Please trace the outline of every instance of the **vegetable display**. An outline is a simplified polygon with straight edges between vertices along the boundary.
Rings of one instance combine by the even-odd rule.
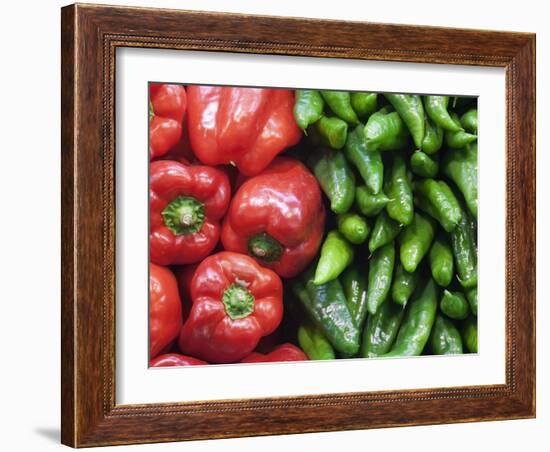
[[[476,98],[466,97],[305,89],[286,89],[156,84],[149,86],[149,146],[150,158],[149,197],[150,316],[149,329],[149,364],[154,367],[363,358],[382,358],[477,353],[477,315],[478,119]]]
[[[180,350],[184,353],[214,363],[224,363],[237,361],[249,355],[257,345],[261,337],[269,335],[279,326],[283,313],[281,280],[273,271],[262,267],[253,259],[245,255],[229,252],[221,252],[208,257],[197,267],[191,283],[191,294],[192,306],[189,317],[183,326],[179,339]]]

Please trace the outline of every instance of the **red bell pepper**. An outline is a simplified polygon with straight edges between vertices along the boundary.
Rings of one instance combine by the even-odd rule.
[[[193,304],[189,317],[182,327],[179,339],[179,347],[183,353],[203,359],[211,363],[228,363],[238,361],[253,351],[261,338],[273,332],[281,322],[283,313],[283,295],[282,282],[276,273],[257,264],[255,260],[245,255],[225,251],[207,257],[197,268],[191,284],[191,295]]]
[[[150,258],[152,262],[160,265],[183,264],[195,263],[205,258],[215,247],[219,239],[220,230],[219,221],[226,212],[230,197],[230,185],[225,173],[215,168],[200,166],[186,166],[178,162],[162,160],[151,162],[150,169]]]
[[[162,367],[185,366],[200,365],[204,365],[208,364],[207,362],[191,357],[175,353],[171,353],[167,354],[160,355],[150,361],[150,367]]]
[[[189,86],[187,90],[188,100],[188,126],[190,139],[193,150],[198,159],[205,164],[212,165],[234,163],[242,173],[248,176],[256,175],[266,168],[276,155],[300,141],[302,134],[293,116],[294,91],[283,89],[245,88],[210,86]]]
[[[149,330],[150,359],[153,359],[169,346],[172,341],[177,337],[182,325],[182,315],[181,306],[176,279],[169,269],[154,264],[150,264],[150,281]]]
[[[186,110],[187,104],[187,99],[184,87],[180,85],[162,84],[151,84],[149,88],[150,99],[149,110],[149,118],[150,122],[149,139],[150,159],[157,158],[165,154],[178,143],[182,135],[182,124]]]
[[[275,348],[272,352],[265,354],[254,352],[249,355],[239,362],[243,363],[278,362],[301,361],[309,360],[307,356],[301,349],[290,343],[285,343]]]
[[[179,293],[180,299],[182,303],[182,312],[184,322],[188,317],[192,304],[191,295],[191,291],[190,293],[192,279],[197,268],[198,264],[190,264],[192,265],[178,266],[174,271],[178,284]]]
[[[273,269],[279,275],[286,278],[295,276],[306,268],[315,256],[321,243],[324,230],[325,212],[319,186],[316,179],[302,163],[294,159],[279,156],[263,173],[244,182],[233,197],[222,227],[222,241],[224,249],[250,255],[256,258],[261,264]]]

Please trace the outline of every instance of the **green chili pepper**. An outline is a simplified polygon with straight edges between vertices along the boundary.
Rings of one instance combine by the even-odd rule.
[[[334,114],[343,120],[354,125],[359,123],[359,120],[352,106],[350,93],[343,91],[332,91],[324,90],[320,91],[321,95]]]
[[[424,96],[424,104],[427,115],[433,122],[447,131],[456,132],[462,130],[460,124],[456,124],[453,120],[447,109],[449,100],[449,96]]]
[[[346,122],[337,117],[330,117],[322,116],[315,124],[321,138],[321,142],[325,145],[327,145],[334,149],[342,149],[345,145],[348,132],[348,126]]]
[[[374,194],[378,194],[382,188],[384,168],[380,152],[372,146],[368,146],[364,140],[363,131],[363,125],[359,124],[353,131],[349,133],[345,146],[345,154],[348,160],[353,163],[359,172],[370,192]]]
[[[302,279],[296,278],[292,281],[292,290],[301,303],[309,317],[322,332],[336,350],[342,353],[353,355],[359,352],[360,331],[356,326],[347,305],[343,289],[338,278],[321,285],[313,284],[313,266],[304,273]]]
[[[418,176],[426,178],[433,178],[438,174],[439,168],[439,164],[437,156],[433,158],[424,152],[420,151],[417,151],[412,154],[410,161],[411,171]]]
[[[473,134],[477,134],[478,128],[478,113],[476,108],[473,108],[464,113],[460,118],[460,122],[463,128],[468,132]]]
[[[423,179],[415,181],[414,188],[415,193],[419,199],[425,199],[431,207],[431,211],[435,212],[436,218],[441,224],[444,229],[448,232],[453,231],[462,216],[462,211],[458,200],[448,185],[443,181],[439,181],[432,179]]]
[[[403,308],[387,299],[382,304],[374,316],[369,316],[364,330],[361,351],[361,356],[367,358],[380,356],[390,351],[399,330],[404,312]]]
[[[473,134],[466,132],[462,129],[458,131],[445,131],[444,138],[445,136],[445,141],[448,147],[454,149],[460,149],[473,142],[477,140],[477,136]],[[456,113],[452,112],[451,115],[452,120],[460,127],[460,119]]]
[[[457,272],[459,281],[464,288],[471,288],[477,286],[477,252],[468,215],[464,212],[462,218],[459,222],[454,230],[450,234]]]
[[[477,317],[470,316],[463,322],[462,329],[462,336],[465,347],[470,353],[477,353],[478,349],[477,324]]]
[[[417,290],[414,295],[407,305],[402,323],[395,341],[390,352],[383,356],[416,356],[421,354],[429,338],[436,314],[437,308],[437,294],[435,285],[433,280],[429,278],[422,288]]]
[[[454,182],[463,195],[470,212],[477,218],[478,190],[477,151],[477,144],[473,144],[461,149],[448,151],[443,154],[441,162],[441,166],[442,172]]]
[[[419,280],[419,271],[417,271],[410,273],[405,270],[400,262],[397,262],[397,265],[392,285],[392,298],[395,303],[405,307],[416,288]]]
[[[443,295],[440,302],[440,308],[443,313],[449,317],[456,320],[463,320],[468,316],[469,312],[468,302],[463,294],[459,292],[451,292],[447,290],[444,290]]]
[[[355,177],[343,154],[339,152],[335,152],[329,149],[321,148],[312,153],[307,162],[312,169],[322,189],[331,202],[331,210],[335,213],[339,214],[347,212],[353,203],[355,196]]]
[[[393,243],[389,243],[378,249],[374,252],[369,261],[368,289],[367,292],[367,304],[369,313],[374,315],[389,293],[391,286],[395,257],[395,248]]]
[[[430,218],[415,212],[413,221],[410,225],[406,226],[401,235],[401,239],[400,256],[401,262],[406,271],[410,272],[414,272],[424,257],[428,252],[434,236],[435,228],[435,222]]]
[[[375,112],[377,108],[377,93],[363,92],[355,92],[351,94],[351,104],[354,110],[359,117],[359,118],[364,119],[368,118],[371,114]]]
[[[355,213],[345,213],[337,216],[337,224],[339,232],[352,244],[361,244],[367,239],[370,229],[366,219]]]
[[[347,240],[338,231],[334,230],[329,232],[322,246],[319,259],[315,273],[314,283],[320,285],[337,278],[342,272],[352,261],[354,256],[354,252],[353,248]]]
[[[430,250],[429,257],[430,267],[432,275],[435,281],[439,286],[446,287],[450,284],[454,275],[454,270],[453,255],[451,247],[444,235],[439,232],[435,239]]]
[[[319,92],[315,90],[305,90],[297,89],[295,92],[294,117],[298,125],[302,130],[306,130],[309,125],[313,124],[319,120],[323,114],[324,102]]]
[[[406,125],[413,139],[415,145],[419,150],[422,146],[425,133],[425,128],[424,111],[420,95],[394,94],[384,94],[384,95],[389,102],[390,102]]]
[[[349,309],[357,327],[361,330],[367,315],[367,274],[366,269],[362,269],[358,263],[354,263],[343,272],[340,278],[341,283],[343,287]]]
[[[383,210],[390,200],[385,193],[381,191],[377,194],[370,193],[366,186],[358,186],[356,189],[356,204],[359,211],[364,215],[370,217],[376,215]]]
[[[442,127],[434,123],[426,116],[425,119],[425,134],[424,139],[422,143],[422,151],[428,154],[432,154],[437,152],[442,148],[444,132]]]
[[[382,151],[391,151],[404,149],[408,143],[408,131],[403,121],[397,112],[393,111],[386,107],[373,114],[369,118],[364,128],[364,136],[368,146],[370,145]]]
[[[477,294],[478,292],[477,285],[471,288],[467,289],[466,289],[465,293],[469,303],[470,308],[473,314],[477,316],[477,307],[478,299]]]
[[[329,341],[325,337],[318,327],[309,322],[305,322],[298,328],[297,337],[300,348],[303,350],[310,360],[326,360],[335,359],[335,353],[333,348]]]
[[[412,222],[414,211],[412,190],[411,183],[408,176],[405,161],[401,155],[395,153],[392,166],[389,172],[389,176],[385,181],[385,190],[390,199],[386,207],[389,217],[406,226]]]
[[[462,341],[461,334],[452,321],[438,314],[434,322],[430,337],[430,346],[433,353],[437,355],[462,354],[463,352]]]
[[[389,217],[386,210],[382,210],[377,217],[369,241],[369,250],[371,253],[385,245],[392,242],[401,230],[401,225],[397,222]]]

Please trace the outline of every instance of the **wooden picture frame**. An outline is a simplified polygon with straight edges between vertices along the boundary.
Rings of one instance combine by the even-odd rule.
[[[397,25],[136,8],[78,5],[62,8],[62,443],[76,447],[359,429],[396,426],[526,418],[535,417],[535,34]],[[137,47],[338,58],[503,67],[506,71],[506,384],[500,385],[338,394],[309,396],[120,406],[115,404],[115,145],[114,122],[115,50],[119,47]]]

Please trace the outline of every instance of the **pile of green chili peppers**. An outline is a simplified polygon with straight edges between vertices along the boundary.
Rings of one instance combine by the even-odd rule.
[[[296,90],[294,114],[297,123],[306,136],[291,153],[305,162],[315,175],[326,197],[328,216],[327,233],[317,259],[302,275],[289,282],[288,292],[296,302],[290,311],[297,341],[311,360],[360,357],[380,357],[477,353],[477,99],[469,97],[334,91]]]

